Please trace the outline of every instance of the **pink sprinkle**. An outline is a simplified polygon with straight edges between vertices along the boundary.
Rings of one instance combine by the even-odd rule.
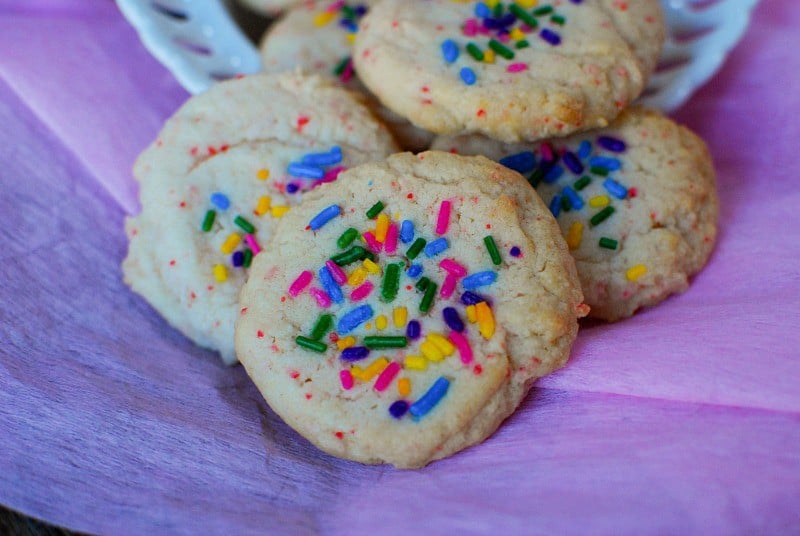
[[[341,82],[347,83],[353,76],[354,71],[353,70],[352,59],[348,60],[344,69],[340,76]]]
[[[456,287],[457,282],[457,278],[452,274],[448,274],[443,283],[440,292],[440,296],[443,298],[447,298],[451,297]]]
[[[378,253],[382,251],[383,245],[377,241],[373,233],[368,231],[363,236],[368,247],[374,252]]]
[[[506,33],[502,33],[497,36],[498,41],[502,42],[503,43],[508,43],[510,40],[510,35]]]
[[[467,275],[467,269],[457,262],[451,259],[443,259],[440,263],[440,267],[448,272],[454,276],[459,278]]]
[[[334,280],[340,285],[344,284],[347,280],[347,276],[343,271],[336,263],[331,260],[327,260],[325,264],[328,268]]]
[[[389,226],[387,232],[384,244],[385,249],[386,253],[391,255],[396,253],[398,236],[398,228],[396,223],[392,222]]]
[[[473,18],[466,20],[463,30],[464,35],[471,37],[476,35],[478,26],[477,21]]]
[[[349,390],[354,386],[354,381],[351,372],[348,370],[340,370],[340,378],[341,384],[344,390]]]
[[[307,270],[301,273],[294,281],[289,287],[288,292],[291,297],[296,297],[309,285],[313,278],[313,273]]]
[[[381,392],[385,390],[399,372],[401,367],[398,362],[393,361],[383,370],[376,380],[373,387],[376,391]]]
[[[373,283],[369,281],[366,281],[358,287],[354,289],[351,293],[350,297],[351,301],[359,301],[363,299],[367,298],[372,291],[374,287]]]
[[[327,308],[331,305],[331,301],[329,296],[321,289],[314,287],[309,288],[309,292],[316,300],[318,305],[322,308]]]
[[[250,234],[245,235],[245,240],[247,244],[252,251],[254,256],[261,252],[261,249],[256,241],[254,236]]]
[[[341,172],[346,170],[347,168],[343,166],[339,166],[326,171],[324,177],[320,180],[323,182],[332,182],[336,180]]]
[[[465,336],[460,333],[452,330],[449,335],[450,341],[455,345],[459,352],[461,360],[464,364],[470,363],[473,359],[473,355],[471,347]]]
[[[543,143],[540,148],[541,150],[543,159],[548,161],[552,161],[554,158],[552,147],[547,143]]]
[[[442,201],[438,215],[436,227],[435,231],[437,235],[442,235],[446,234],[448,229],[451,212],[451,202],[447,200]]]
[[[345,4],[345,0],[338,0],[327,7],[326,12],[330,12],[332,13],[336,12],[342,8]]]
[[[528,69],[528,65],[524,63],[513,63],[509,65],[508,64],[507,71],[511,73],[516,73],[524,71]]]

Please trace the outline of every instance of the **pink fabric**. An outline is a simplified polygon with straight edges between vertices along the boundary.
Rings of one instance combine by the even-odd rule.
[[[416,472],[342,462],[318,452],[269,410],[241,368],[222,368],[217,357],[188,343],[122,284],[119,264],[126,251],[123,216],[136,209],[136,188],[129,171],[135,158],[186,96],[167,72],[151,58],[109,0],[0,0],[0,201],[2,252],[0,316],[0,504],[69,528],[100,533],[310,533],[424,532],[749,534],[800,532],[800,313],[800,253],[797,163],[800,120],[799,4],[794,0],[765,0],[756,10],[754,24],[719,74],[676,116],[708,140],[717,165],[722,207],[719,242],[711,262],[686,293],[622,323],[589,325],[581,331],[568,367],[539,383],[521,409],[486,443]]]

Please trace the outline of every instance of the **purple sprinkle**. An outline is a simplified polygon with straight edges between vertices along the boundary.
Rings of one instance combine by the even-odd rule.
[[[244,261],[244,253],[241,251],[237,251],[233,253],[232,258],[232,263],[234,267],[240,267],[243,265]]]
[[[465,305],[475,305],[479,303],[487,301],[486,299],[479,295],[470,291],[465,291],[461,296],[461,302]]]
[[[546,28],[541,30],[540,34],[539,34],[541,38],[553,46],[558,46],[561,42],[561,37],[556,33]]]
[[[413,320],[408,323],[406,331],[406,336],[410,339],[414,340],[419,338],[421,330],[420,324],[417,320]]]
[[[600,146],[612,152],[620,153],[626,151],[626,146],[625,142],[619,139],[607,136],[600,136],[597,141]]]
[[[299,187],[294,183],[289,183],[286,188],[287,193],[292,194],[296,193],[299,189]]]
[[[521,255],[521,251],[519,247],[515,246],[511,248],[510,251],[511,256],[515,257],[519,257]]]
[[[583,173],[584,169],[583,165],[575,154],[569,151],[568,151],[563,154],[562,160],[568,169],[573,173],[577,175]]]
[[[394,418],[399,419],[408,411],[409,407],[409,403],[403,400],[398,400],[392,404],[389,408],[390,413]]]
[[[344,349],[341,354],[340,358],[345,361],[357,361],[366,358],[369,354],[369,349],[365,347],[354,346]]]
[[[459,333],[463,332],[464,328],[464,324],[458,313],[455,308],[451,307],[446,307],[443,311],[444,320],[450,329]]]

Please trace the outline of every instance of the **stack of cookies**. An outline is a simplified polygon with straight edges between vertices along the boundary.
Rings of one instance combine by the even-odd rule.
[[[715,242],[718,207],[713,166],[703,140],[657,112],[629,105],[640,95],[656,65],[665,33],[659,0],[597,0],[486,2],[446,0],[295,3],[261,41],[266,73],[224,82],[183,105],[137,162],[133,171],[141,186],[142,213],[126,223],[131,248],[123,266],[126,282],[174,325],[198,344],[219,351],[227,364],[240,360],[270,405],[287,423],[326,452],[362,462],[417,468],[484,440],[517,408],[536,379],[566,364],[582,316],[616,322],[687,288],[689,279],[705,265]],[[260,2],[271,9],[288,2]]]

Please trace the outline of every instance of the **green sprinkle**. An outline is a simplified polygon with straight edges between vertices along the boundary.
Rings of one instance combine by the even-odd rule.
[[[427,313],[430,309],[433,303],[434,297],[437,290],[438,285],[434,282],[430,281],[427,286],[419,307],[420,312]]]
[[[589,170],[594,174],[602,176],[607,176],[609,172],[606,168],[598,166],[592,166]]]
[[[504,11],[504,7],[502,2],[498,2],[494,7],[493,12],[494,18],[498,18],[502,16]]]
[[[528,178],[528,182],[535,188],[538,186],[545,175],[545,171],[541,168],[537,168]]]
[[[564,194],[561,198],[561,207],[563,211],[567,212],[571,210],[572,206],[570,199],[565,195]]]
[[[509,4],[509,11],[514,14],[517,18],[521,20],[530,27],[535,29],[538,25],[538,21],[532,16],[523,8],[515,3]]]
[[[344,266],[363,259],[369,256],[369,252],[364,248],[360,246],[355,246],[346,251],[333,256],[331,260],[339,266]]]
[[[466,48],[467,52],[475,59],[478,61],[484,61],[484,55],[478,46],[473,43],[467,43]]]
[[[297,345],[312,351],[319,353],[323,353],[327,350],[327,346],[323,343],[318,341],[313,340],[303,336],[299,336],[295,338]]]
[[[366,216],[370,219],[377,217],[379,213],[384,209],[384,205],[381,201],[377,201],[366,213]]]
[[[575,181],[573,185],[575,189],[579,191],[583,189],[591,183],[591,178],[588,176],[584,176],[579,179]]]
[[[415,286],[417,290],[421,291],[425,291],[425,290],[431,282],[431,280],[427,277],[424,276],[419,279]]]
[[[209,232],[214,224],[216,213],[214,210],[208,210],[205,215],[202,225],[202,230],[205,232]]]
[[[490,48],[499,55],[509,60],[513,59],[515,55],[514,52],[495,39],[491,39],[488,44],[489,48]]]
[[[248,268],[250,267],[253,259],[253,253],[251,249],[247,248],[244,250],[243,267]]]
[[[411,260],[415,259],[423,249],[427,243],[426,240],[420,237],[416,239],[412,245],[409,248],[406,253],[407,258]]]
[[[599,246],[607,249],[616,250],[618,246],[618,241],[616,240],[604,237],[601,237],[599,241]]]
[[[406,336],[366,336],[364,339],[364,347],[371,349],[396,348],[404,348],[409,344]]]
[[[333,319],[332,315],[328,314],[322,314],[317,321],[312,330],[310,335],[310,339],[315,341],[319,341],[331,328],[333,324]]]
[[[551,22],[562,26],[565,24],[565,19],[563,16],[557,15],[553,15],[550,19]]]
[[[552,6],[546,5],[548,6],[543,6],[534,10],[533,13],[534,16],[541,16],[550,14],[554,11]]]
[[[350,19],[354,19],[356,18],[356,14],[355,10],[351,7],[347,5],[343,5],[340,11],[344,18]]]
[[[596,226],[604,221],[614,213],[615,211],[614,207],[608,206],[602,210],[594,215],[590,220],[591,226]]]
[[[342,234],[337,240],[337,245],[340,249],[344,249],[351,245],[354,240],[356,239],[359,234],[358,230],[352,227],[345,230]]]
[[[526,48],[530,46],[530,43],[526,40],[521,40],[517,42],[515,46],[516,49],[522,49]]]
[[[252,235],[256,231],[255,227],[247,220],[240,215],[237,215],[235,219],[234,218],[234,223],[247,233]]]
[[[484,242],[489,253],[491,259],[494,265],[499,265],[503,262],[495,242],[491,235],[487,235],[484,239]]]
[[[396,298],[399,288],[399,283],[400,265],[395,263],[387,265],[382,283],[381,294],[383,298],[386,302],[391,302]]]
[[[346,56],[336,65],[333,71],[336,76],[340,76],[345,70],[351,58],[350,56]]]

